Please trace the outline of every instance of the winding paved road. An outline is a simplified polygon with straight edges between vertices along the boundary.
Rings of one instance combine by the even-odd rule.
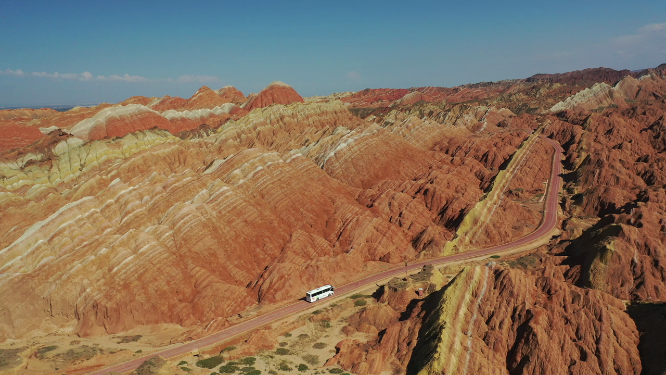
[[[439,265],[458,262],[468,259],[487,256],[529,243],[539,239],[550,232],[556,226],[559,200],[558,196],[561,185],[560,175],[562,167],[561,163],[562,149],[558,143],[542,136],[542,138],[553,146],[555,150],[553,157],[549,188],[542,221],[538,229],[527,236],[515,241],[485,249],[475,250],[448,256],[426,260],[411,264],[406,267],[399,267],[376,274],[343,286],[336,289],[336,295],[343,295],[372,284],[384,279],[420,269],[425,265]],[[166,359],[174,357],[223,341],[241,333],[260,327],[268,323],[275,321],[311,308],[313,304],[302,300],[295,303],[250,320],[238,324],[208,336],[181,345],[96,371],[91,374],[98,375],[106,374],[113,371],[122,373],[134,370],[147,359],[158,355]]]

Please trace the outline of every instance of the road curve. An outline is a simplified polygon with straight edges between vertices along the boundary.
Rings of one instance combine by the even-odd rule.
[[[551,144],[555,150],[553,157],[546,204],[544,210],[544,215],[538,229],[525,237],[518,240],[485,249],[475,250],[438,258],[426,260],[411,264],[406,267],[397,267],[336,288],[336,294],[345,294],[364,286],[370,285],[380,280],[399,275],[422,268],[425,265],[438,265],[491,255],[500,252],[535,241],[550,232],[556,226],[559,200],[559,192],[561,185],[560,175],[562,168],[561,162],[562,150],[557,142],[542,136],[544,140]],[[99,375],[106,374],[113,371],[122,373],[134,370],[146,360],[158,355],[164,358],[172,358],[230,338],[236,335],[262,326],[273,321],[295,314],[312,307],[312,303],[302,300],[253,319],[240,323],[208,336],[181,345],[96,371],[90,374]]]

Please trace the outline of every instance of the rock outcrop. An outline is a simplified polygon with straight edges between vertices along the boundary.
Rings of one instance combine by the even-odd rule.
[[[601,292],[577,288],[555,278],[530,276],[516,270],[503,269],[492,264],[481,267],[467,268],[457,276],[454,281],[439,293],[432,296],[437,302],[436,307],[425,316],[418,340],[408,367],[408,372],[424,374],[475,373],[547,374],[560,373],[595,374],[641,374],[641,363],[637,347],[639,337],[635,324],[626,312],[623,302]]]
[[[171,123],[165,118],[157,112],[149,108],[139,104],[129,104],[131,105],[116,107],[111,107],[101,111],[91,118],[81,121],[68,131],[75,136],[84,140],[97,140],[107,138],[118,137],[138,131],[154,128],[167,129],[171,129]]]
[[[43,135],[39,128],[27,126],[10,120],[11,121],[4,121],[0,122],[0,153],[27,146],[41,138]]]
[[[0,110],[0,121],[15,119],[34,119],[52,116],[58,113],[56,110],[49,108],[33,109],[6,109]]]
[[[410,105],[422,101],[429,102],[433,100],[429,96],[418,91],[414,91],[407,94],[398,100],[393,105],[397,106],[404,105]]]
[[[241,91],[237,89],[233,86],[225,86],[220,89],[214,91],[227,103],[231,103],[241,106],[246,100],[246,98]]]
[[[467,267],[444,288],[432,293],[437,284],[427,280],[423,283],[389,282],[379,304],[366,309],[351,317],[346,332],[359,331],[375,336],[366,342],[347,338],[336,345],[338,352],[326,365],[340,365],[348,371],[360,374],[401,373],[437,374],[508,373],[531,374],[572,373],[587,374],[605,373],[618,374],[641,374],[641,362],[637,346],[639,337],[636,326],[626,312],[623,302],[598,291],[578,288],[556,278],[531,276],[517,270],[503,268],[492,263],[485,266]],[[422,299],[415,291],[420,286],[428,296]],[[400,290],[399,283],[410,286]]]
[[[298,102],[304,103],[303,98],[288,84],[278,81],[274,81],[265,88],[262,91],[255,95],[248,96],[247,100],[241,107],[250,111],[257,108],[263,108],[273,104],[281,104],[285,105]]]

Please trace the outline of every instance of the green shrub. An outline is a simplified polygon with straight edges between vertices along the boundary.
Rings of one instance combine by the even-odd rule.
[[[143,337],[140,335],[135,335],[133,336],[119,336],[114,338],[119,339],[121,340],[116,343],[119,344],[135,342],[136,342]]]
[[[292,369],[286,362],[282,362],[278,365],[278,369],[282,371],[293,371],[293,367]]]
[[[329,320],[322,320],[320,323],[321,326],[326,329],[331,328],[331,325]]]
[[[58,348],[57,346],[45,346],[47,347],[38,348],[36,354],[37,358],[43,358],[46,353],[54,350]]]
[[[276,354],[281,355],[287,355],[291,352],[287,349],[283,348],[279,348],[276,350]]]
[[[362,299],[359,299],[355,301],[354,305],[359,307],[364,306],[367,304],[366,300]]]
[[[334,374],[342,374],[344,371],[342,369],[338,368],[331,368],[330,370],[329,368],[329,373]]]
[[[142,353],[142,350],[139,350],[135,351],[136,354],[138,354]]]
[[[249,367],[244,367],[239,369],[239,371],[243,373],[247,373],[251,371],[255,370],[255,368],[251,366],[247,366]]]
[[[221,353],[224,352],[232,351],[236,349],[236,346],[230,346],[228,347],[227,347],[223,349],[222,349]]]
[[[313,348],[318,349],[324,349],[327,345],[324,343],[318,342],[313,345]]]
[[[501,257],[498,255],[493,255],[491,256],[490,257],[490,258],[495,259],[497,259]]]
[[[297,368],[299,370],[297,371],[303,372],[308,370],[309,369],[307,365],[303,364],[299,364]]]
[[[306,354],[307,355],[303,355],[302,358],[305,362],[313,366],[315,366],[319,363],[319,359],[318,355]],[[325,343],[324,346],[325,348]]]
[[[301,340],[309,338],[309,335],[304,333],[303,334],[299,334],[298,337],[298,339],[302,339]]]
[[[194,364],[198,367],[209,369],[213,369],[225,361],[224,360],[222,356],[215,356],[213,357],[212,357],[200,360]]]
[[[324,311],[320,309],[316,310],[311,313],[314,315],[316,315],[320,314]]]
[[[269,371],[268,373],[272,375],[276,375],[278,373],[274,370],[269,370]]]
[[[239,368],[236,366],[228,364],[221,366],[218,371],[222,374],[228,374],[236,372]]]
[[[251,372],[246,373],[246,375],[260,375],[262,371],[254,369],[256,370],[249,371]]]
[[[193,370],[187,367],[180,367],[180,369],[186,372],[192,372]]]
[[[186,365],[189,363],[186,361],[182,360],[176,365],[179,366]]]
[[[286,334],[285,332],[284,337],[288,338],[292,336],[293,335],[289,332],[287,333]]]
[[[239,359],[239,363],[249,366],[253,366],[256,362],[256,358],[254,357],[246,357],[240,360]]]
[[[288,343],[286,342],[281,342],[278,344],[280,347],[284,347],[288,345]]]

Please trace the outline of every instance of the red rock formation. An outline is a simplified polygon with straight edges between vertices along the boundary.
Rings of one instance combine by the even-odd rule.
[[[34,119],[52,116],[58,113],[57,111],[49,108],[42,108],[40,109],[10,109],[0,110],[0,121],[6,120],[17,119]]]
[[[117,105],[122,106],[133,104],[138,104],[146,106],[154,100],[154,98],[150,98],[143,96],[133,96],[117,104]]]
[[[662,219],[666,213],[666,196],[663,190],[666,179],[662,166],[666,163],[662,133],[664,104],[662,100],[646,99],[625,110],[609,108],[600,113],[583,113],[577,116],[570,112],[561,113],[549,129],[550,134],[565,146],[568,168],[572,170],[572,179],[569,189],[572,193],[565,201],[565,209],[572,218],[591,217],[602,218],[596,224],[572,235],[575,239],[565,247],[555,251],[559,256],[555,263],[559,264],[568,257],[569,267],[563,267],[567,279],[574,283],[604,291],[621,299],[666,301],[666,271],[664,267],[666,244]]]
[[[5,152],[9,150],[23,147],[28,145],[41,138],[43,135],[38,128],[22,125],[12,121],[2,121],[0,124],[0,152]]]
[[[217,92],[216,92],[206,86],[202,86],[181,108],[185,110],[204,109],[211,109],[222,105],[231,102],[220,96]]]
[[[409,89],[366,89],[340,99],[344,102],[350,103],[356,107],[383,107],[388,106],[395,101],[400,99],[409,93]]]
[[[456,277],[455,281],[439,295],[440,303],[425,319],[419,337],[419,342],[407,368],[432,373],[484,373],[503,372],[527,374],[573,373],[584,374],[610,373],[615,374],[641,374],[641,364],[637,349],[638,335],[635,324],[625,312],[625,306],[621,301],[597,291],[581,289],[548,277],[528,276],[517,270],[507,270],[490,265],[485,267],[468,268]]]
[[[187,104],[188,100],[178,97],[172,97],[168,95],[160,98],[155,98],[146,106],[156,111],[161,112],[169,110],[177,110],[183,108]]]
[[[158,113],[144,106],[137,104],[124,106],[112,107],[101,111],[91,118],[81,121],[69,130],[69,132],[80,139],[89,140],[96,140],[115,137],[120,137],[133,132],[155,128],[171,130],[172,126],[170,122]]]
[[[90,107],[75,107],[67,111],[58,113],[48,117],[42,118],[30,123],[30,126],[46,129],[47,128],[53,128],[68,129],[85,119],[92,117],[104,109],[111,107],[113,105],[106,103],[104,103],[99,105]]]
[[[162,115],[170,121],[173,128],[172,133],[194,129],[203,124],[213,128],[217,128],[230,118],[240,118],[247,114],[247,111],[232,103],[227,103],[211,109],[181,110],[170,110],[162,112]]]
[[[284,83],[277,81],[270,84],[259,93],[253,96],[249,96],[246,102],[241,106],[250,111],[257,108],[262,108],[274,104],[281,104],[285,105],[297,102],[303,103],[304,101],[302,97],[290,86]]]
[[[240,106],[246,101],[246,98],[241,91],[237,89],[233,86],[226,86],[214,91],[227,103],[233,103]]]
[[[554,83],[577,84],[591,85],[595,83],[599,83],[604,82],[610,85],[614,84],[623,78],[631,74],[630,70],[616,70],[602,67],[600,68],[591,68],[577,71],[555,74],[537,74],[525,79],[529,82],[535,82],[546,81]]]
[[[375,306],[352,318],[352,325],[365,325],[370,332],[384,328],[383,334],[367,342],[349,339],[343,340],[336,347],[339,353],[326,364],[340,366],[349,371],[360,374],[378,374],[383,372],[443,374],[460,373],[509,373],[532,374],[571,373],[586,374],[606,373],[617,374],[641,374],[641,362],[637,348],[638,333],[622,302],[598,291],[581,289],[549,277],[528,276],[520,271],[505,269],[491,264],[485,267],[466,268],[445,288],[431,295],[424,301],[415,298],[402,314],[403,318],[399,321],[395,318],[398,311],[386,305]]]
[[[421,101],[425,101],[429,102],[433,100],[429,96],[418,91],[413,91],[404,96],[396,101],[394,105],[398,106],[403,105],[409,105],[414,104]]]

